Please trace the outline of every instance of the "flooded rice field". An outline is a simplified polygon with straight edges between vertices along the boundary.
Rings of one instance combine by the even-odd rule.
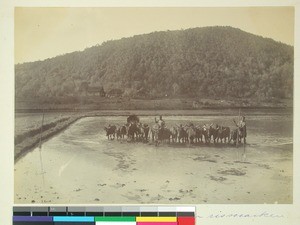
[[[292,115],[281,114],[263,115],[252,114],[246,116],[247,126],[247,145],[236,147],[231,144],[204,144],[196,145],[164,143],[157,147],[151,141],[147,143],[135,143],[125,140],[108,140],[105,134],[104,127],[108,125],[123,125],[126,121],[126,116],[114,116],[90,117],[82,118],[65,130],[44,143],[41,148],[35,148],[15,163],[15,203],[61,203],[102,204],[121,203],[128,204],[133,203],[174,204],[233,203],[245,204],[256,203],[292,203],[293,165],[293,120]],[[209,124],[213,123],[234,128],[233,116],[164,116],[167,127],[192,122],[197,125]],[[154,116],[140,116],[141,123],[154,124]]]

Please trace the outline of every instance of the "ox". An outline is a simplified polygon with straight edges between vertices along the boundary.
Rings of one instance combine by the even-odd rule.
[[[137,140],[141,132],[141,131],[137,124],[135,123],[130,123],[127,127],[127,136],[129,140],[134,141],[135,139]]]
[[[106,135],[108,138],[109,139],[114,139],[115,137],[116,129],[117,129],[115,125],[110,126],[110,124],[108,127],[104,127],[105,132],[106,130]]]
[[[212,124],[209,126],[208,132],[208,136],[209,142],[210,142],[212,138],[214,143],[215,143],[218,136],[218,126],[217,124],[215,129]]]
[[[151,129],[152,137],[152,141],[155,142],[156,147],[157,146],[163,141],[168,141],[170,144],[170,139],[172,134],[170,130],[166,128],[161,128],[157,123],[153,125]]]
[[[193,143],[195,138],[196,138],[196,134],[195,129],[193,125],[192,125],[186,128],[187,138],[187,139],[189,143],[189,144]]]
[[[229,143],[230,137],[230,129],[229,127],[225,127],[221,126],[220,128],[219,126],[218,133],[217,141],[219,141],[220,140],[222,144],[223,140],[224,138],[224,143],[226,143],[226,138]]]
[[[184,127],[181,125],[180,125],[177,130],[178,130],[178,141],[179,143],[183,143],[187,141],[188,139],[188,134],[185,128],[186,127]]]
[[[123,126],[119,126],[116,131],[117,139],[120,139],[118,138],[123,139],[124,139],[125,135],[127,134],[127,130],[125,125],[121,125]]]
[[[147,143],[148,139],[150,128],[147,124],[144,124],[140,126],[141,134],[141,138],[145,141],[146,141]]]

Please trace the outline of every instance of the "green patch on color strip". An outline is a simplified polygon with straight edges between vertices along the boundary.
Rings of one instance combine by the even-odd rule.
[[[95,221],[136,221],[136,217],[125,216],[123,217],[117,217],[111,216],[113,217],[95,217]]]

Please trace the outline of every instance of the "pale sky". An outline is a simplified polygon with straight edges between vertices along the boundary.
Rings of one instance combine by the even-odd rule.
[[[15,8],[15,63],[20,63],[40,60],[75,51],[79,51],[103,42],[109,40],[157,31],[174,30],[218,25],[223,26],[231,26],[255,34],[273,39],[290,45],[294,45],[294,7],[262,7],[230,8],[226,7],[222,8],[113,8]]]

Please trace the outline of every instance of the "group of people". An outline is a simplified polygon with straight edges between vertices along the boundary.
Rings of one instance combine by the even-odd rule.
[[[183,142],[189,141],[193,142],[193,140],[199,141],[200,138],[202,143],[202,135],[204,138],[206,143],[210,143],[211,137],[213,137],[214,144],[217,141],[224,139],[224,142],[226,142],[226,137],[229,143],[233,139],[235,143],[243,141],[245,144],[246,142],[247,133],[246,126],[246,120],[245,116],[240,117],[237,123],[234,119],[233,121],[237,129],[233,129],[232,132],[229,127],[220,126],[216,124],[214,128],[213,125],[194,126],[192,122],[189,123],[184,126],[182,124],[167,128],[166,123],[160,114],[159,119],[154,118],[155,124],[150,127],[149,125],[140,123],[138,116],[132,115],[127,118],[127,124],[120,126],[110,125],[105,128],[108,138],[109,139],[114,139],[115,135],[117,138],[124,138],[125,135],[130,141],[139,140],[148,141],[149,132],[152,136],[152,140],[167,140],[171,138],[171,140],[180,142],[181,138]]]

